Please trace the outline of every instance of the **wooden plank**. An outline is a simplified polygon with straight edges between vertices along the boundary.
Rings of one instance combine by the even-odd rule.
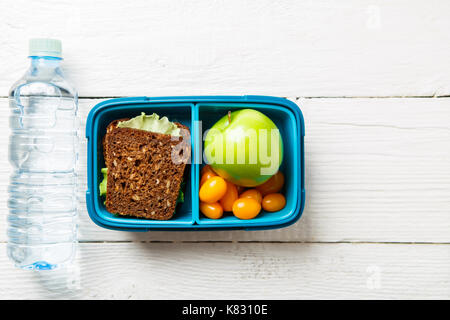
[[[434,99],[308,99],[297,101],[304,112],[306,123],[306,185],[307,195],[306,208],[300,221],[289,228],[269,231],[177,232],[163,232],[131,233],[105,230],[92,223],[86,212],[84,199],[86,163],[85,144],[80,150],[80,241],[296,241],[321,242],[352,241],[397,242],[450,242],[450,215],[450,148],[450,98]],[[0,202],[6,207],[6,192],[9,170],[6,153],[1,153],[0,159]],[[81,99],[80,104],[80,118],[85,119],[90,108],[101,100]],[[5,151],[7,147],[7,118],[2,117],[0,123],[3,133],[0,139],[0,146]],[[6,241],[5,225],[0,223],[0,241]],[[0,107],[7,110],[6,99],[0,99]],[[6,209],[0,211],[0,220],[5,219]]]
[[[256,244],[134,243],[86,243],[80,245],[78,261],[68,275],[50,272],[35,273],[16,269],[6,259],[4,243],[0,245],[0,299],[55,299],[59,298],[110,299],[320,299],[450,299],[449,245],[326,244]]]
[[[387,96],[450,95],[450,66],[448,59],[450,48],[450,21],[447,14],[450,10],[450,2],[443,0],[421,1],[417,0],[383,1],[366,0],[326,1],[221,1],[195,0],[190,2],[146,0],[128,2],[103,0],[99,1],[44,1],[3,0],[0,9],[0,19],[2,75],[0,79],[0,91],[5,95],[8,89],[26,69],[27,39],[33,36],[54,36],[63,40],[65,62],[64,67],[78,88],[80,96],[161,95],[224,94],[267,94],[281,96]]]

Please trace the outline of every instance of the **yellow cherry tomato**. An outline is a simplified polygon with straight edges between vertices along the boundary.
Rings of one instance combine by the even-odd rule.
[[[249,198],[238,198],[233,204],[233,213],[237,218],[246,220],[254,218],[258,215],[261,210],[261,204],[257,201],[255,199]]]
[[[210,165],[206,165],[201,169],[201,173],[202,177],[206,172],[211,172],[215,174],[215,173]]]
[[[223,215],[223,209],[221,205],[217,202],[213,203],[210,203],[200,202],[200,210],[207,218],[214,219],[218,219],[222,217]]]
[[[213,176],[207,180],[200,188],[199,195],[200,201],[208,203],[213,203],[219,201],[225,194],[227,189],[227,185],[224,179],[218,176]]]
[[[216,174],[211,171],[206,171],[202,176],[200,182],[200,186],[202,186],[208,179],[212,177],[217,176]]]
[[[254,199],[260,203],[261,203],[262,199],[262,195],[261,194],[258,190],[254,189],[250,189],[242,193],[239,197],[240,198],[250,198]]]
[[[279,170],[277,173],[264,183],[256,187],[257,190],[261,192],[262,196],[264,196],[271,193],[276,193],[281,190],[284,184],[284,175]]]
[[[278,193],[273,193],[265,196],[262,201],[262,206],[265,211],[272,212],[278,211],[284,208],[286,204],[286,202],[285,198],[282,194]]]
[[[236,187],[233,183],[226,181],[227,187],[227,189],[225,194],[219,201],[222,206],[224,211],[229,212],[233,211],[232,210],[233,203],[238,199],[238,192]]]

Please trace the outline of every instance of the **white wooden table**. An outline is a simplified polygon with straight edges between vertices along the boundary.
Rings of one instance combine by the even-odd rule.
[[[0,103],[4,114],[0,119],[1,137],[0,174],[0,298],[93,298],[97,299],[248,298],[450,298],[450,2],[445,0],[421,1],[417,0],[271,1],[155,1],[49,1],[2,0],[0,4]],[[7,159],[8,118],[7,91],[27,67],[27,39],[36,36],[50,36],[63,39],[64,70],[79,90],[79,109],[83,122],[91,107],[106,98],[138,95],[261,94],[287,97],[300,105],[306,120],[306,208],[299,222],[287,229],[251,232],[159,232],[137,233],[107,231],[90,221],[85,208],[86,146],[82,145],[78,260],[69,275],[16,270],[6,258],[6,191],[10,169]]]

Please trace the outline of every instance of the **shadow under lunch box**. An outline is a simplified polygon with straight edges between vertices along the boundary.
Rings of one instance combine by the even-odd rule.
[[[129,231],[167,230],[220,230],[229,229],[259,230],[284,227],[296,222],[301,216],[305,202],[304,177],[304,137],[305,133],[303,116],[298,106],[287,99],[267,96],[187,96],[185,97],[138,97],[111,99],[102,102],[93,107],[88,116],[86,125],[88,173],[86,198],[87,210],[92,220],[99,226],[110,229]],[[104,205],[104,198],[99,195],[99,184],[102,179],[101,168],[105,166],[103,156],[102,139],[109,123],[113,120],[138,116],[143,112],[149,114],[156,113],[162,117],[167,116],[170,121],[181,123],[190,128],[192,145],[191,164],[186,165],[185,173],[184,202],[177,205],[173,218],[163,221],[138,218],[117,216],[108,212]],[[286,199],[286,206],[278,212],[261,212],[255,219],[241,220],[230,214],[226,214],[220,219],[208,219],[199,210],[199,194],[200,172],[202,167],[203,133],[228,112],[245,108],[255,109],[265,114],[277,125],[283,139],[284,151],[283,159],[280,169],[285,175],[285,184],[282,191]]]

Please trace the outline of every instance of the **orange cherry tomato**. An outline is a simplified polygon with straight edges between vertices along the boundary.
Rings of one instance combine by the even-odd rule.
[[[204,182],[205,182],[210,178],[216,176],[217,176],[214,172],[210,171],[206,171],[202,176],[200,182],[200,186],[202,186]]]
[[[233,183],[226,181],[227,187],[227,189],[225,194],[219,201],[222,206],[224,211],[231,212],[232,210],[233,203],[238,199],[238,192],[236,187]]]
[[[240,198],[250,198],[254,199],[260,203],[261,203],[262,199],[262,196],[260,192],[256,189],[250,189],[242,193],[239,197]]]
[[[210,165],[206,165],[201,169],[201,173],[202,177],[206,172],[211,172],[215,174],[215,173]]]
[[[278,193],[273,193],[265,196],[262,201],[262,206],[265,211],[272,212],[278,211],[284,208],[286,204],[286,200],[284,196],[282,194]]]
[[[200,202],[200,211],[208,218],[213,219],[217,219],[221,218],[223,214],[223,210],[222,206],[218,203],[217,202],[213,203],[208,203]]]
[[[271,193],[275,193],[279,192],[282,188],[285,180],[282,172],[278,171],[277,173],[264,183],[256,187],[257,190],[261,192],[262,196],[264,196]]]
[[[227,185],[224,179],[218,176],[213,176],[206,181],[200,188],[199,195],[200,201],[208,203],[213,203],[219,201],[225,194],[227,189]]]
[[[254,218],[258,215],[261,210],[261,204],[257,201],[255,199],[249,198],[239,198],[234,202],[233,207],[233,213],[237,218],[246,220]]]

